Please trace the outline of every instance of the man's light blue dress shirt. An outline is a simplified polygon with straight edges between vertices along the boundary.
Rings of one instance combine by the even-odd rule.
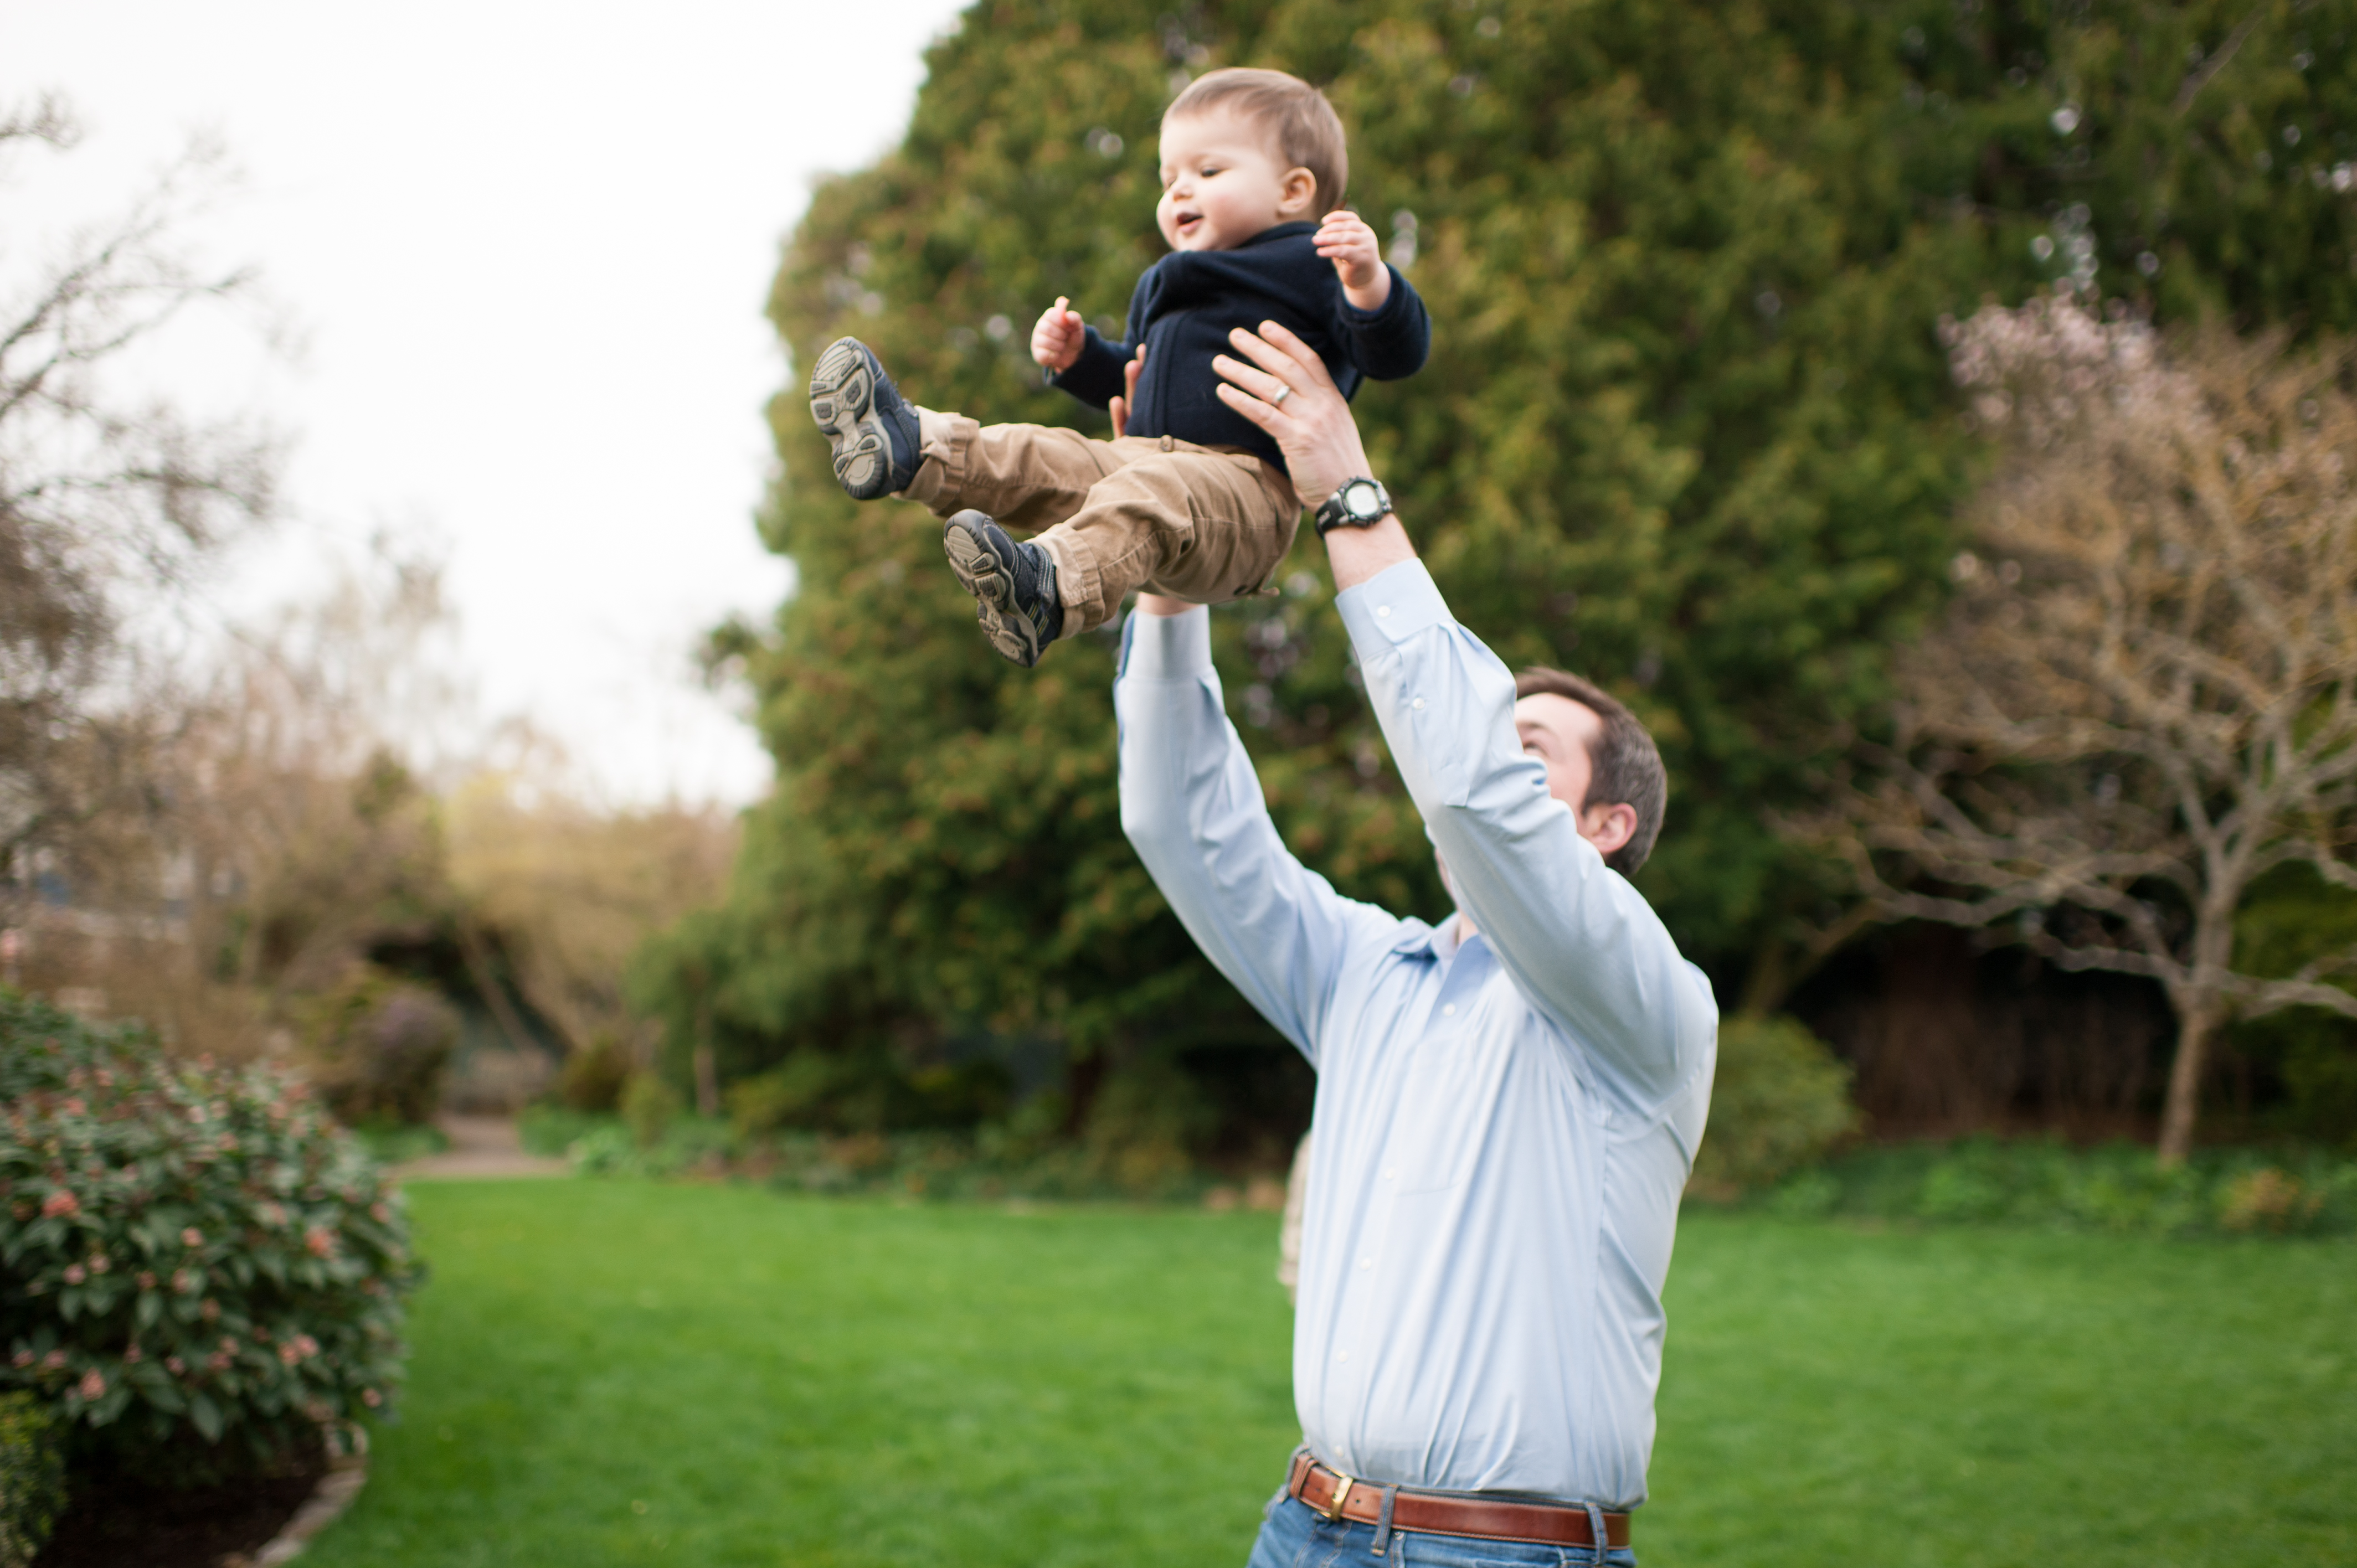
[[[1373,710],[1476,935],[1465,939],[1341,897],[1284,847],[1223,703],[1210,654],[1207,611],[1130,618],[1117,688],[1123,826],[1201,950],[1318,1070],[1295,1344],[1295,1389],[1304,1435],[1321,1460],[1364,1482],[1534,1494],[1622,1509],[1643,1501],[1664,1326],[1661,1299],[1681,1192],[1704,1126],[1715,1058],[1717,1012],[1710,989],[1640,896],[1587,843],[1513,728],[1513,677],[1485,646],[1453,620],[1425,568],[1411,561],[1338,596]]]

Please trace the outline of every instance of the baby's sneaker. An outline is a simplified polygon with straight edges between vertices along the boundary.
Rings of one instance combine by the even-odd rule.
[[[901,397],[874,353],[856,338],[846,337],[838,339],[819,357],[810,383],[813,416],[832,445],[834,471],[842,486],[855,499],[868,500],[901,491],[911,481],[920,460],[919,423],[915,410]]]
[[[943,548],[952,569],[978,604],[978,618],[986,637],[1003,656],[1027,668],[1036,665],[1046,647],[1059,637],[1063,623],[1054,565],[1043,549],[1034,542],[1013,541],[989,516],[968,509],[953,514],[945,524]]]

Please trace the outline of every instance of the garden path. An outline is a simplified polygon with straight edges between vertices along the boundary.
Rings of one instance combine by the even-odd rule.
[[[449,1114],[437,1119],[436,1125],[450,1141],[447,1149],[395,1165],[392,1173],[398,1180],[542,1176],[566,1175],[569,1167],[564,1160],[530,1155],[522,1150],[516,1122],[511,1117]]]

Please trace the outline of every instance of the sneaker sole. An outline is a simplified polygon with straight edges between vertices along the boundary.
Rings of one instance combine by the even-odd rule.
[[[855,343],[845,339],[828,348],[813,372],[810,395],[812,414],[833,448],[833,468],[841,486],[856,499],[871,500],[889,494],[891,462],[889,438],[874,405],[875,377],[866,354]]]
[[[1025,618],[1014,613],[1012,582],[987,540],[959,513],[945,524],[942,547],[949,564],[961,584],[977,602],[978,619],[985,635],[997,651],[1009,660],[1027,668],[1036,665],[1043,649]]]

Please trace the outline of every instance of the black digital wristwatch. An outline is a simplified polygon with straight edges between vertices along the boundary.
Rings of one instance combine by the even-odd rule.
[[[1392,500],[1382,483],[1369,478],[1353,478],[1341,484],[1315,512],[1313,521],[1320,537],[1337,527],[1366,528],[1394,512]]]

